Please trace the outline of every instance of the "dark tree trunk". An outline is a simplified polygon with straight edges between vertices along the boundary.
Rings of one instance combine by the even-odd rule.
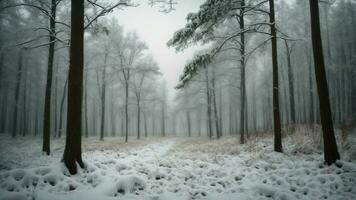
[[[63,131],[63,116],[64,118],[63,114],[64,108],[65,99],[67,91],[68,81],[68,76],[67,76],[64,87],[62,96],[61,101],[60,107],[60,111],[59,128],[58,137],[59,139],[62,135]]]
[[[25,66],[23,74],[24,78],[23,95],[23,100],[22,117],[22,127],[21,132],[22,136],[26,136],[27,118],[27,66]]]
[[[85,86],[84,84],[85,89],[84,94],[85,92],[84,101],[85,117],[85,123],[84,121],[85,127],[85,136],[87,139],[89,134],[88,115],[88,101],[87,103],[88,99],[88,91],[87,87],[88,88],[87,84],[88,80],[88,68],[85,73]]]
[[[15,99],[14,106],[15,104],[14,110],[12,131],[12,137],[15,138],[17,133],[18,110],[19,97],[20,89],[21,78],[22,74],[23,62],[23,53],[24,49],[20,49],[19,52],[18,65],[16,82],[15,95]]]
[[[57,137],[58,135],[58,105],[57,101],[58,97],[58,75],[59,65],[57,60],[56,69],[55,80],[55,84],[54,89],[55,87],[54,101],[54,105],[55,109],[54,114],[54,137]]]
[[[219,94],[219,129],[220,137],[222,137],[223,127],[223,112],[222,97],[222,88],[220,85]],[[200,122],[199,125],[200,127]],[[199,134],[200,136],[200,133]]]
[[[240,40],[241,44],[240,49],[240,53],[241,57],[240,62],[240,109],[240,143],[243,144],[245,143],[245,94],[246,96],[245,90],[246,92],[245,85],[245,35],[243,31],[244,29],[244,12],[245,0],[241,1],[241,6],[239,19],[240,31],[241,31]]]
[[[49,48],[48,59],[48,63],[47,76],[46,83],[45,104],[44,112],[43,125],[43,142],[42,151],[46,153],[48,155],[50,155],[50,133],[51,113],[50,115],[51,109],[51,94],[52,82],[53,62],[54,58],[55,38],[56,24],[55,20],[56,14],[56,0],[52,0],[51,3],[51,8],[50,27]]]
[[[104,139],[105,119],[105,115],[106,107],[105,109],[106,101],[106,67],[107,57],[108,55],[106,51],[104,58],[104,62],[102,78],[101,98],[101,117],[100,136],[100,140],[102,140]]]
[[[97,126],[96,122],[97,124],[96,116],[97,118],[96,109],[96,101],[94,100],[93,106],[92,110],[93,109],[92,113],[93,119],[92,117],[93,122],[92,120],[93,127],[93,131],[92,135],[95,136],[96,136],[97,127],[96,124]]]
[[[141,115],[141,110],[140,103],[140,99],[138,96],[137,101],[137,139],[140,139],[140,131]]]
[[[129,87],[128,82],[126,82],[125,87],[125,141],[127,144],[128,140],[128,130],[129,126],[128,128],[129,123],[127,122],[129,122],[128,109],[128,101],[129,89],[128,91]]]
[[[271,37],[272,45],[272,63],[273,71],[272,69],[273,77],[273,104],[274,126],[274,150],[277,152],[282,152],[282,145],[281,128],[280,119],[279,102],[278,73],[277,42],[276,33],[275,22],[274,1],[275,0],[269,0],[270,13],[271,33],[272,39]]]
[[[39,92],[40,91],[36,90],[37,91],[36,93],[37,95],[35,107],[35,114],[34,129],[34,135],[37,136],[38,132],[38,124],[39,118],[38,120],[39,116]]]
[[[189,107],[186,107],[186,114],[185,112],[186,116],[187,124],[188,132],[188,136],[191,137],[191,116],[189,108],[190,109]],[[188,106],[189,104],[188,95],[186,90],[188,89],[184,89],[184,96],[185,106]]]
[[[80,164],[80,167],[84,168],[84,164],[82,160],[81,143],[81,137],[82,129],[81,131],[82,113],[82,99],[83,93],[82,89],[83,85],[83,60],[84,54],[83,50],[84,28],[84,0],[71,0],[71,28],[70,61],[68,83],[67,129],[67,134],[65,148],[63,158],[65,164],[71,174],[76,174],[77,170],[76,163]]]
[[[113,138],[115,135],[116,137],[116,123],[115,125],[116,120],[116,116],[115,113],[116,115],[115,111],[116,112],[114,108],[115,107],[114,102],[114,95],[112,91],[111,93],[111,129]]]
[[[309,70],[308,74],[309,88],[308,87],[309,95],[309,106],[306,104],[306,114],[309,114],[309,121],[308,121],[308,117],[307,115],[304,119],[305,122],[309,122],[311,124],[315,123],[314,118],[314,95],[313,91],[314,89],[313,84],[313,80],[312,75],[313,77],[312,70],[312,60],[310,48],[309,44],[306,40],[305,45],[305,55],[307,59],[306,62],[307,62],[308,72]],[[306,37],[307,39],[309,35],[308,24],[307,13],[305,11],[305,31]]]
[[[205,70],[206,86],[207,103],[207,127],[209,135],[210,140],[211,139],[213,134],[212,133],[213,129],[212,131],[211,113],[211,98],[210,91],[209,76],[209,72],[207,66]]]
[[[5,55],[4,50],[1,50],[0,53],[0,81],[1,107],[1,112],[0,129],[0,133],[4,133],[5,131],[6,122],[7,114],[7,87],[4,87],[5,83],[5,81],[3,80],[5,76],[3,75],[5,74],[3,70],[4,70],[4,53]]]
[[[146,117],[145,111],[143,115],[144,117],[144,125],[145,133],[145,137],[147,137],[148,133],[147,120],[147,115]]]
[[[319,12],[318,0],[309,0],[310,6],[311,21],[312,39],[314,60],[315,70],[316,79],[319,98],[320,112],[322,128],[323,132],[324,150],[324,158],[326,163],[330,165],[336,162],[340,157],[338,151],[334,132],[333,123],[330,106],[328,87],[326,76],[325,65],[324,63],[323,52],[320,29]]]
[[[165,111],[166,113],[165,108],[165,99],[162,100],[161,110],[162,114],[161,112],[161,121],[162,125],[161,123],[162,127],[160,128],[162,128],[161,133],[162,131],[162,136],[165,137],[166,133],[165,122],[166,124],[165,119]],[[190,127],[190,124],[187,126]]]
[[[212,96],[214,113],[215,125],[217,138],[218,140],[220,136],[219,127],[219,118],[217,110],[216,100],[216,96],[215,92],[216,94],[215,79],[215,70],[213,67],[212,87]]]
[[[296,123],[295,109],[294,84],[294,75],[291,62],[291,47],[289,46],[287,41],[285,40],[286,53],[287,57],[288,75],[289,91],[290,109],[291,123],[294,124]]]

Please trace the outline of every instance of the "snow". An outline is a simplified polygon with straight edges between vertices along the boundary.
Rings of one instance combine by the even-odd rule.
[[[0,136],[1,150],[0,158],[1,162],[0,177],[0,200],[25,199],[47,200],[78,199],[99,200],[122,199],[152,199],[156,200],[165,199],[177,199],[181,200],[196,199],[279,199],[356,199],[356,187],[355,134],[349,135],[348,139],[339,146],[343,159],[338,161],[336,165],[327,166],[323,164],[323,156],[311,138],[297,134],[284,139],[284,154],[273,152],[272,139],[269,135],[251,140],[248,144],[240,145],[237,137],[225,137],[219,140],[210,140],[206,138],[156,138],[139,141],[132,140],[128,144],[124,144],[121,139],[108,138],[100,143],[97,138],[83,139],[84,148],[83,158],[87,165],[86,169],[80,169],[77,175],[71,176],[60,161],[61,154],[63,150],[63,140],[52,140],[53,154],[49,156],[41,155],[40,149],[35,148],[40,141],[34,138],[18,138],[14,140],[4,136]]]

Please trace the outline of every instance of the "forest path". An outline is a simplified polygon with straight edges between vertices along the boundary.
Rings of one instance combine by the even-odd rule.
[[[246,200],[261,199],[322,199],[326,197],[333,199],[356,199],[356,173],[356,163],[343,160],[338,163],[343,167],[332,166],[328,167],[323,165],[323,156],[317,153],[305,154],[287,153],[294,152],[294,148],[288,140],[284,154],[274,153],[270,138],[256,143],[253,151],[248,145],[238,145],[238,141],[233,138],[223,138],[219,140],[212,140],[201,138],[180,138],[168,137],[155,140],[148,139],[133,146],[136,141],[132,140],[128,143],[115,143],[116,147],[107,150],[101,149],[83,152],[83,159],[87,165],[87,169],[80,169],[78,174],[74,176],[69,175],[63,164],[55,157],[48,157],[48,161],[56,161],[42,166],[30,167],[23,167],[0,171],[0,199],[37,200],[75,200],[79,199],[94,200],[115,200],[119,199],[142,200],[198,200],[221,199],[225,200],[236,199]],[[32,157],[28,157],[26,163],[31,162]]]

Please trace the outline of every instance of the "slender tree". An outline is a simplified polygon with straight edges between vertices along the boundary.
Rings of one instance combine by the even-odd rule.
[[[15,138],[17,133],[18,114],[20,88],[22,76],[23,60],[23,53],[24,49],[22,47],[19,51],[18,65],[16,83],[15,93],[14,110],[12,131],[12,137]]]
[[[278,73],[277,42],[276,32],[275,17],[274,4],[274,0],[269,0],[269,4],[270,10],[269,14],[270,18],[271,39],[272,47],[272,63],[273,71],[272,69],[273,77],[273,105],[274,127],[274,150],[278,152],[282,152],[282,141],[281,128],[280,119],[279,102]]]
[[[46,153],[48,155],[50,155],[50,137],[51,109],[51,100],[52,80],[53,68],[54,52],[56,36],[55,37],[56,31],[56,20],[55,22],[56,14],[57,0],[51,0],[51,13],[49,18],[50,24],[49,31],[49,46],[47,74],[46,85],[45,100],[45,104],[43,122],[43,142],[42,151]]]
[[[319,97],[320,113],[322,128],[323,132],[324,152],[324,157],[326,164],[330,165],[336,162],[340,157],[338,151],[334,132],[332,116],[330,106],[328,87],[326,76],[325,66],[324,61],[322,44],[320,28],[319,9],[318,0],[309,0],[310,6],[311,27],[312,35],[312,40],[314,60],[315,72],[317,84],[318,93]]]

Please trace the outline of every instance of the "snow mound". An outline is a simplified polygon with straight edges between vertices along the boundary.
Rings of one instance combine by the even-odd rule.
[[[133,193],[137,191],[141,191],[145,189],[146,185],[145,181],[141,178],[137,176],[124,176],[126,177],[121,177],[119,181],[116,183],[116,187],[115,188],[117,192],[117,193],[122,194]],[[116,193],[115,196],[117,195]]]

